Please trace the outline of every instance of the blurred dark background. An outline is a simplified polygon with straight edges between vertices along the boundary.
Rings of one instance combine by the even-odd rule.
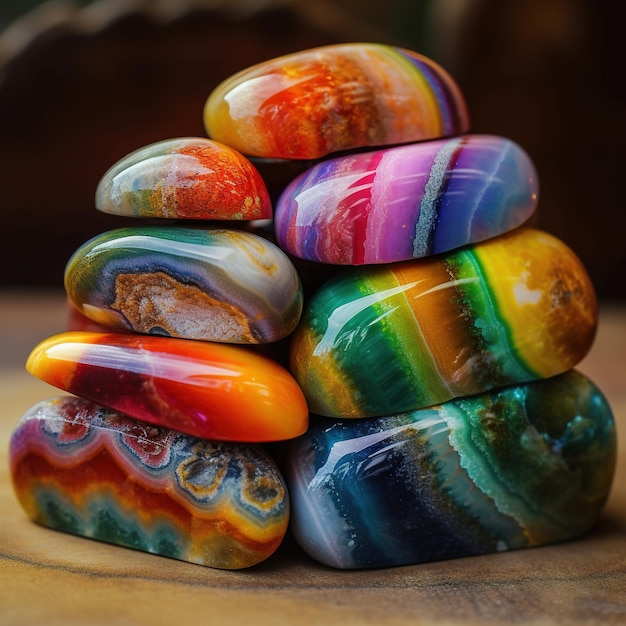
[[[624,170],[623,148],[626,137],[626,92],[620,3],[606,0],[390,0],[284,1],[257,0],[117,2],[110,0],[71,3],[4,0],[0,9],[0,209],[1,213],[0,287],[61,287],[65,263],[73,251],[89,237],[128,222],[98,213],[92,205],[96,184],[106,169],[125,154],[148,143],[178,136],[205,135],[201,116],[205,99],[218,82],[248,65],[304,48],[346,41],[375,41],[408,47],[438,61],[453,75],[465,93],[472,119],[472,132],[499,134],[519,142],[534,159],[540,178],[539,226],[556,234],[575,250],[587,267],[602,300],[625,299],[626,283],[620,273],[626,262],[626,214],[620,180]]]

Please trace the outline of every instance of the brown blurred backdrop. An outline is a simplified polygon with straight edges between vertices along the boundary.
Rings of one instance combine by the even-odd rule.
[[[601,299],[626,298],[626,285],[620,271],[626,262],[626,227],[625,204],[620,182],[624,167],[623,146],[626,139],[626,101],[619,3],[607,0],[388,0],[384,3],[365,0],[318,0],[128,1],[103,0],[69,3],[3,0],[0,17],[0,200],[2,242],[0,246],[0,287],[62,286],[64,265],[73,251],[89,237],[129,222],[98,213],[92,204],[96,185],[105,170],[123,155],[148,143],[176,136],[204,135],[201,116],[204,101],[217,82],[250,64],[300,49],[343,41],[367,40],[405,46],[428,55],[451,71],[466,95],[472,118],[472,132],[500,134],[515,140],[529,152],[537,167],[541,183],[539,225],[567,241],[587,266]]]

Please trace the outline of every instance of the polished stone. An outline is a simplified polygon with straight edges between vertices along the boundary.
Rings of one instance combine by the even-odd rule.
[[[272,359],[247,348],[222,344],[134,334],[114,334],[75,331],[62,333],[44,340],[33,349],[26,363],[27,370],[36,377],[60,389],[158,426],[175,429],[201,438],[247,442],[279,441],[296,437],[306,430],[308,423],[308,409],[301,390],[289,372]]]
[[[594,289],[580,260],[562,241],[543,231],[525,227],[445,255],[385,265],[362,266],[345,270],[324,284],[307,303],[301,323],[291,339],[291,370],[301,385],[313,413],[334,417],[368,417],[407,411],[515,383],[551,376],[572,368],[587,354],[595,336],[598,312]]]
[[[266,186],[259,173],[249,160],[232,148],[205,138],[190,137],[166,140],[140,148],[115,163],[102,177],[96,189],[96,208],[106,213],[138,217],[208,220],[250,220],[271,218],[272,208]]]
[[[15,427],[10,444],[10,472],[17,497],[31,519],[51,528],[123,546],[216,568],[235,569],[250,567],[268,558],[279,546],[286,532],[289,518],[289,498],[284,480],[273,460],[257,445],[207,441],[134,420],[81,399],[66,396],[45,400],[28,410]]]
[[[447,251],[504,233],[526,222],[535,212],[538,199],[538,180],[532,161],[520,146],[505,138],[486,135],[466,135],[449,139],[417,143],[339,157],[320,163],[294,179],[282,193],[275,207],[275,225],[277,242],[286,252],[305,259],[333,264],[352,265],[385,263],[418,258]]]
[[[334,152],[363,147],[389,145],[455,135],[468,131],[469,122],[466,104],[458,87],[446,71],[431,60],[409,50],[373,43],[348,43],[310,49],[274,59],[243,70],[227,79],[213,90],[206,103],[204,113],[205,128],[211,138],[233,147],[246,155],[271,158],[314,159]]]
[[[144,226],[113,230],[97,236],[79,248],[68,262],[65,274],[65,288],[71,302],[83,315],[103,325],[143,333],[193,339],[242,344],[274,342],[287,336],[294,330],[300,318],[303,300],[302,287],[296,269],[285,253],[268,240],[249,232],[231,229],[204,229]]]
[[[611,410],[600,390],[581,374],[571,371],[556,377],[501,389],[484,395],[465,398],[409,413],[361,420],[315,420],[307,433],[293,443],[288,455],[286,475],[292,501],[292,527],[297,540],[307,553],[328,566],[346,569],[388,567],[525,548],[572,539],[588,531],[599,516],[611,486],[616,460],[616,433]]]

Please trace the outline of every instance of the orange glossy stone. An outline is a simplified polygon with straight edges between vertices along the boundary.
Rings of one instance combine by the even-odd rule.
[[[301,389],[288,371],[273,360],[243,347],[165,337],[89,332],[67,332],[48,338],[33,349],[26,363],[27,370],[36,377],[63,390],[144,421],[207,439],[252,442],[279,441],[297,437],[308,428],[308,408]]]
[[[251,156],[296,159],[314,159],[333,152],[363,147],[412,142],[460,134],[468,130],[469,118],[464,99],[458,87],[445,70],[432,61],[414,52],[381,44],[351,43],[316,48],[277,58],[239,72],[220,84],[209,96],[204,109],[205,127],[210,137]]]

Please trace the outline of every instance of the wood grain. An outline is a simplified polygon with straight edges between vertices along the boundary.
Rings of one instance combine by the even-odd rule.
[[[603,307],[599,333],[593,350],[579,368],[604,389],[617,419],[620,448],[616,481],[601,521],[588,535],[577,541],[529,550],[413,566],[361,572],[335,571],[313,562],[289,538],[272,558],[254,569],[237,572],[214,570],[83,539],[36,526],[25,517],[13,494],[7,468],[7,452],[9,436],[18,417],[35,402],[58,392],[31,377],[22,369],[25,358],[36,342],[65,328],[65,302],[61,293],[7,293],[0,295],[0,442],[0,625],[22,626],[44,620],[47,626],[131,624],[214,623],[229,621],[234,624],[435,624],[626,624],[626,380],[626,307]]]

